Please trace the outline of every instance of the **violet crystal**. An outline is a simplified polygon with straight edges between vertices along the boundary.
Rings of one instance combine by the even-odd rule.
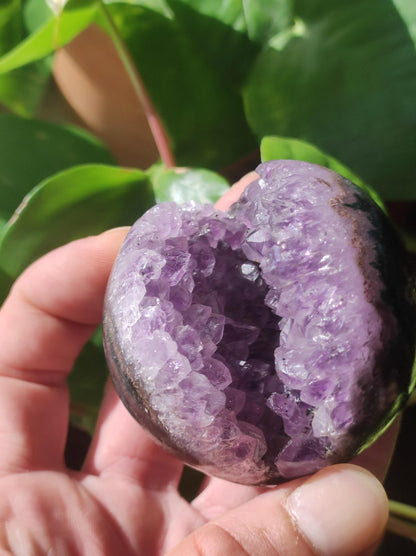
[[[293,161],[275,161],[262,164],[257,170],[261,178],[251,184],[226,214],[208,205],[163,203],[152,208],[134,224],[122,247],[111,276],[106,297],[104,327],[106,354],[118,392],[131,413],[170,451],[209,474],[247,484],[272,484],[315,471],[333,462],[349,460],[373,436],[389,422],[407,398],[414,354],[414,314],[404,295],[406,280],[401,248],[381,210],[358,188],[332,171],[315,165]]]

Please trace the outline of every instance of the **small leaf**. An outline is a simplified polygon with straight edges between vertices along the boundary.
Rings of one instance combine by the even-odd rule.
[[[157,202],[168,201],[172,201],[181,204],[192,200],[201,203],[214,203],[228,190],[229,186],[228,182],[221,176],[212,171],[201,169],[183,169],[163,170],[153,171],[153,184],[155,195]]]
[[[384,209],[383,202],[377,193],[359,177],[348,168],[336,159],[328,155],[315,146],[305,141],[274,136],[270,136],[263,139],[261,143],[261,155],[262,161],[281,159],[291,159],[304,161],[320,165],[328,168],[338,173],[352,182],[367,192],[380,207]]]
[[[100,233],[111,227],[131,224],[148,208],[154,204],[154,198],[149,179],[144,172],[101,165],[85,165],[66,170],[45,180],[29,193],[4,230],[0,243],[0,279],[7,280],[0,285],[0,291],[4,292],[27,266],[46,252],[77,238]]]
[[[88,163],[99,163],[110,164],[114,161],[106,148],[96,139],[88,133],[74,127],[64,126],[23,118],[8,114],[2,114],[0,120],[0,223],[8,220],[27,193],[40,182],[49,176],[72,166]]]
[[[57,18],[52,14],[50,19],[36,31],[25,39],[9,52],[0,59],[0,74],[5,73],[45,57],[69,42],[90,24],[94,21],[98,13],[100,3],[98,0],[70,0]]]

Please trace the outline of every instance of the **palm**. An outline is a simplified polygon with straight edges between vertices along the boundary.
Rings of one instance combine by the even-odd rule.
[[[55,548],[53,554],[72,555],[155,554],[162,552],[179,532],[184,533],[201,522],[197,512],[187,505],[173,490],[160,492],[145,490],[125,477],[99,477],[83,474],[70,474],[49,471],[7,476],[0,481],[2,496],[0,504],[0,519],[6,523],[4,544],[3,548],[13,547],[17,554],[31,554],[35,546],[38,554],[49,554],[48,549]],[[172,530],[167,529],[168,512],[181,518],[172,526]]]

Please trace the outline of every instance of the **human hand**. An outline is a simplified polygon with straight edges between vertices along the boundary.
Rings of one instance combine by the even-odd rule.
[[[232,555],[297,555],[326,554],[333,556],[371,553],[382,535],[387,517],[386,496],[380,484],[368,471],[353,465],[338,465],[272,489],[242,486],[213,478],[207,480],[201,493],[190,504],[180,497],[177,489],[183,465],[164,452],[132,418],[118,399],[111,384],[107,387],[97,426],[87,458],[80,473],[67,469],[63,460],[69,413],[69,398],[66,379],[80,350],[101,320],[104,293],[111,266],[127,230],[117,229],[98,236],[76,241],[50,253],[35,263],[20,277],[0,312],[0,440],[0,555],[129,555],[154,556],[167,553],[171,556]],[[361,457],[360,464],[364,464],[381,478],[392,451],[395,433],[394,428]]]

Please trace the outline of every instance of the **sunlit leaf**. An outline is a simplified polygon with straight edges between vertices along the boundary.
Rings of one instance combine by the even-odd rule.
[[[248,33],[251,39],[261,43],[266,44],[270,38],[286,31],[293,24],[294,0],[242,0],[243,7],[247,24]]]
[[[92,22],[96,18],[99,11],[99,0],[69,0],[64,10],[60,15],[56,17],[51,13],[51,18],[36,31],[3,56],[0,60],[0,74],[5,73],[25,65],[43,58],[66,44],[76,36]]]
[[[240,0],[206,0],[202,2],[198,0],[167,0],[173,16],[177,22],[182,31],[209,67],[217,74],[224,84],[228,84],[231,89],[237,90],[245,79],[259,49],[258,45],[248,37],[248,22],[243,7],[244,2]],[[280,10],[276,5],[275,10]]]
[[[0,269],[10,285],[17,276],[32,262],[45,253],[74,239],[103,232],[108,228],[132,224],[142,213],[155,202],[149,179],[144,172],[102,165],[86,165],[72,168],[59,173],[45,180],[30,192],[5,228],[0,243]],[[7,284],[0,288],[1,292],[7,290]]]
[[[406,199],[415,196],[414,154],[416,150],[416,59],[415,40],[416,12],[414,0],[401,0],[395,3],[390,0],[339,0],[335,2],[300,0],[296,4],[296,21],[297,31],[285,44],[269,46],[258,58],[245,91],[246,108],[249,121],[258,136],[273,135],[294,137],[309,141],[340,161],[373,186],[384,199]]]
[[[321,165],[330,169],[338,173],[366,191],[375,201],[375,202],[384,209],[382,200],[376,192],[358,176],[347,167],[336,159],[328,155],[313,145],[302,140],[279,137],[265,137],[261,143],[261,153],[262,161],[281,159],[288,159],[299,160]]]
[[[50,74],[50,68],[47,61],[42,61],[23,68],[19,68],[6,74],[0,75],[0,104],[17,113],[24,115],[31,115],[37,107],[44,93]],[[4,2],[0,6],[0,56],[4,54],[13,48],[26,37],[26,30],[22,20],[22,8],[20,0],[9,0]]]
[[[221,176],[211,171],[202,169],[164,170],[162,169],[154,173],[154,191],[157,202],[168,201],[173,201],[179,204],[192,200],[201,203],[214,203],[228,190],[229,186],[228,182]]]
[[[9,219],[26,194],[41,181],[55,173],[73,166],[85,163],[102,163],[111,164],[113,160],[106,148],[97,140],[85,132],[74,127],[66,127],[31,119],[23,118],[3,113],[0,118],[0,217],[4,222]]]
[[[28,34],[32,34],[50,20],[52,15],[51,10],[46,0],[25,0],[22,7],[22,16],[26,30],[27,30]]]

